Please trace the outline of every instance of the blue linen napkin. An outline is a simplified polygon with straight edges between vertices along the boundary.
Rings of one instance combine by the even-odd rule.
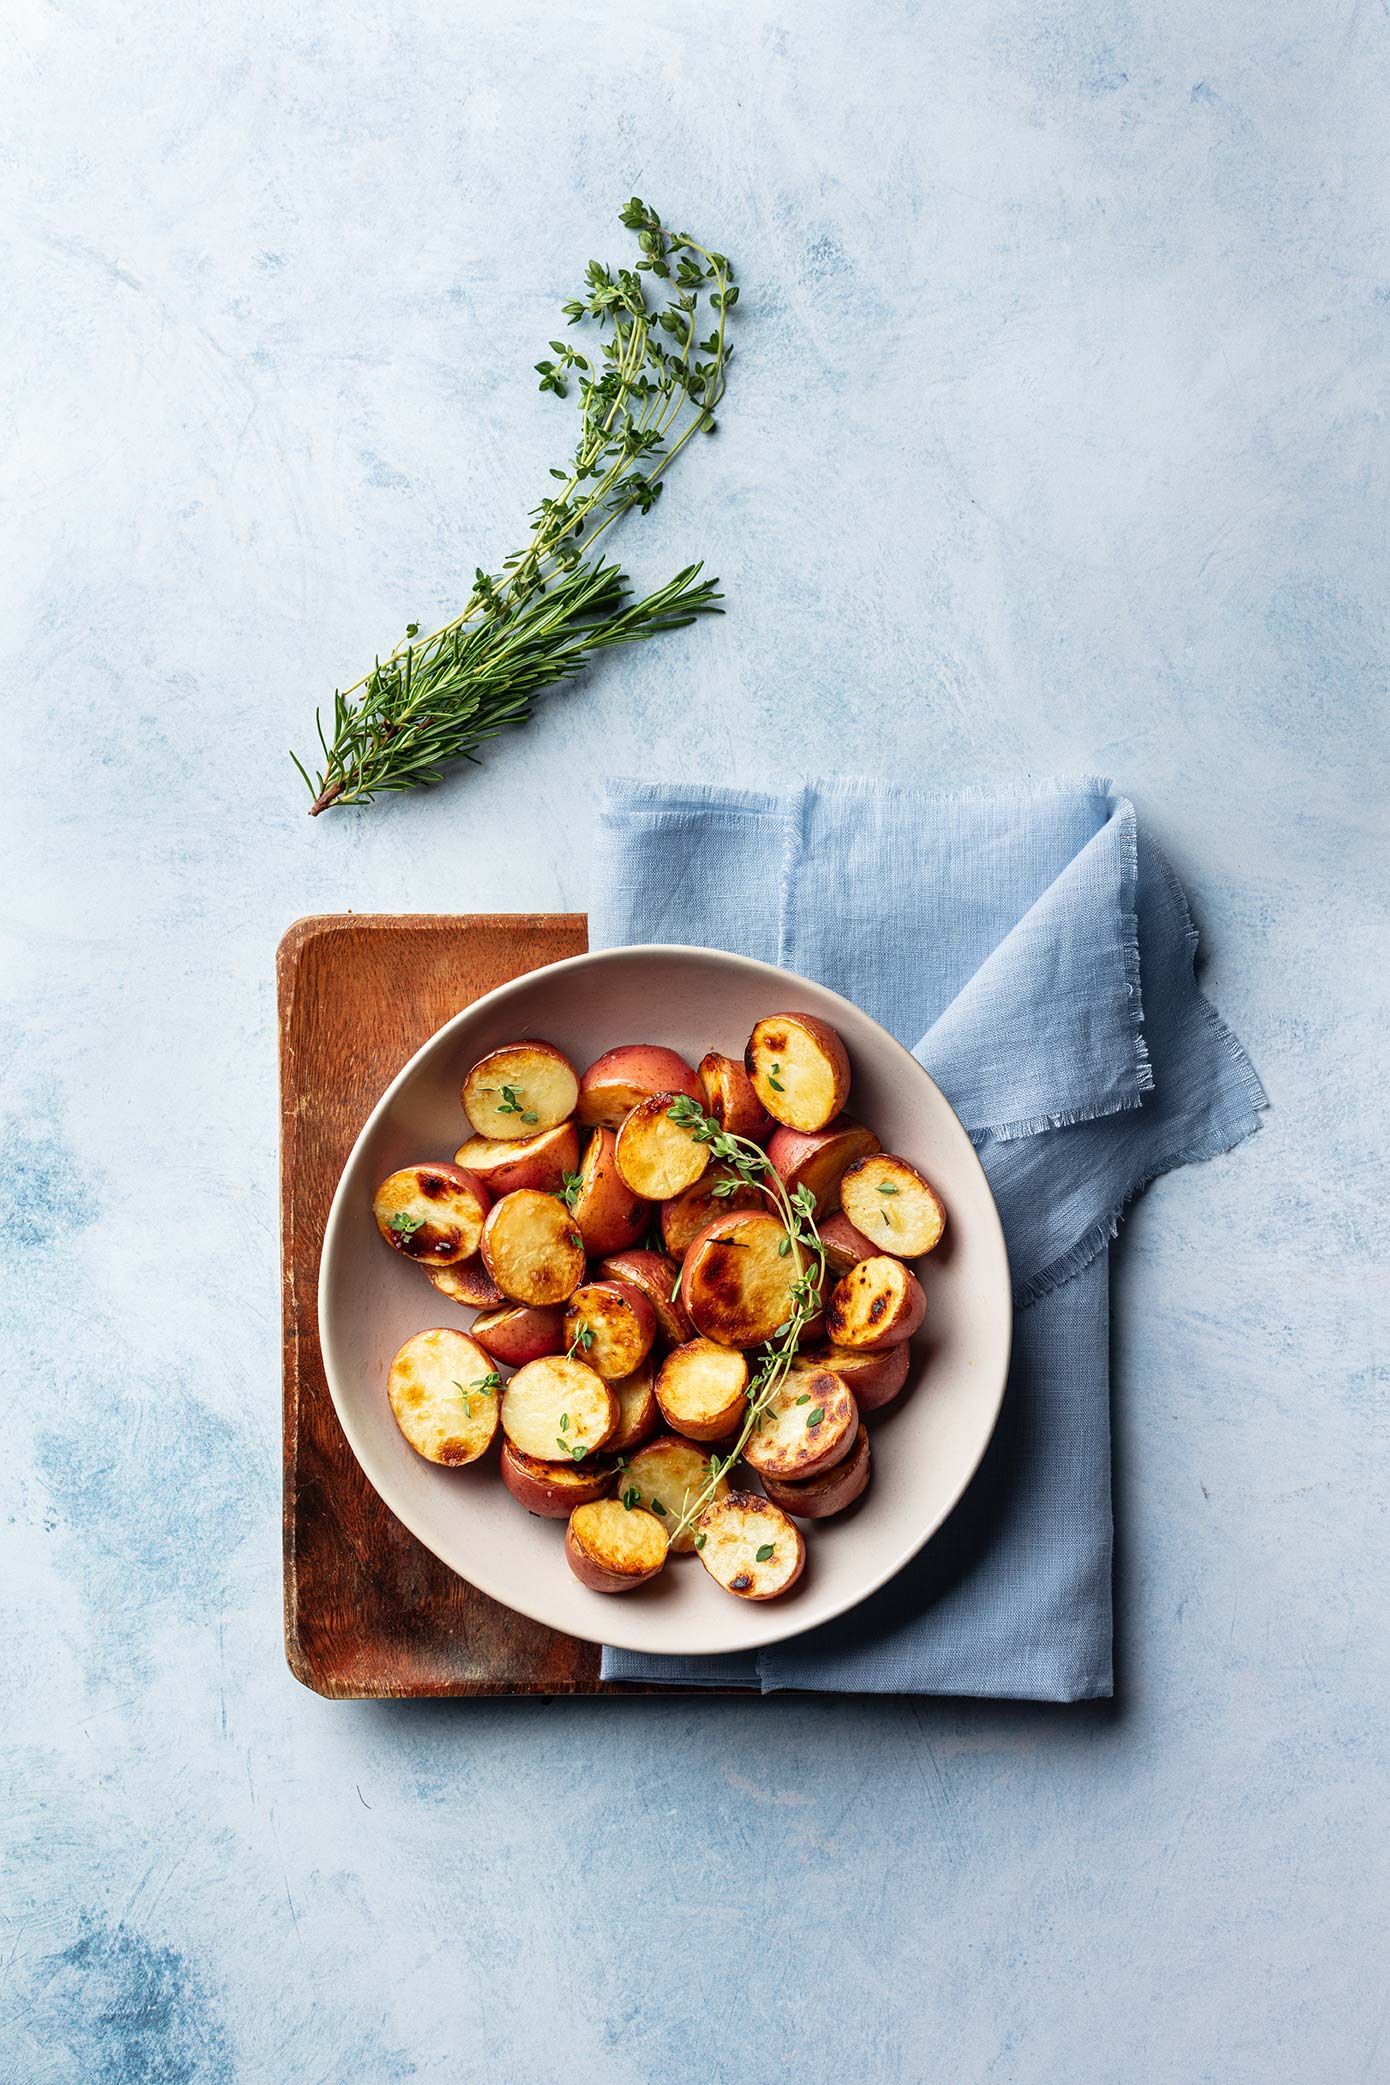
[[[1101,780],[934,794],[866,781],[832,781],[767,793],[622,781],[609,784],[598,820],[590,917],[592,947],[661,942],[729,948],[815,978],[857,1003],[912,1049],[947,1095],[977,1146],[1001,1211],[1014,1283],[1014,1351],[1002,1417],[982,1466],[948,1522],[913,1564],[850,1615],[756,1654],[679,1660],[605,1649],[603,1676],[714,1685],[1078,1700],[1112,1692],[1108,1248],[1127,1200],[1162,1171],[1230,1149],[1255,1129],[1267,1099],[1243,1050],[1194,982],[1196,935],[1177,877],[1126,801]]]

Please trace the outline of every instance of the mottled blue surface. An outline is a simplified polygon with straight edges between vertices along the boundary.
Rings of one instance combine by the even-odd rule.
[[[0,2074],[35,2085],[564,2077],[584,2085],[685,2079],[1319,2082],[1383,2076],[1386,1322],[1385,646],[1386,12],[1378,5],[1037,3],[478,6],[19,5],[5,21],[4,236],[4,1155],[4,1914]],[[1204,927],[1210,990],[1250,1048],[1275,1107],[1249,1148],[1160,1184],[1131,1216],[1115,1271],[1119,1701],[1081,1711],[849,1701],[327,1706],[290,1680],[280,1652],[273,944],[299,912],[582,905],[595,777],[605,767],[746,783],[841,767],[926,781],[1112,771],[1173,853]],[[305,747],[313,701],[510,548],[570,422],[527,378],[589,253],[621,251],[613,210],[634,188],[735,255],[747,286],[724,434],[688,458],[659,513],[621,539],[641,579],[707,554],[729,587],[728,620],[621,659],[434,798],[310,823],[283,746]]]

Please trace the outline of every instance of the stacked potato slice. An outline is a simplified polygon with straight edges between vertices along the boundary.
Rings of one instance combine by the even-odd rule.
[[[528,1512],[566,1522],[565,1557],[578,1580],[595,1591],[623,1592],[651,1580],[674,1555],[697,1554],[712,1580],[742,1599],[773,1599],[797,1583],[807,1556],[801,1528],[852,1507],[869,1487],[872,1448],[864,1418],[893,1402],[910,1374],[909,1341],[926,1314],[926,1293],[910,1265],[940,1243],[947,1215],[933,1187],[907,1159],[883,1152],[873,1130],[845,1113],[852,1071],[840,1037],[816,1016],[785,1012],[758,1021],[741,1060],[710,1050],[697,1069],[659,1043],[609,1049],[582,1074],[554,1043],[528,1038],[490,1051],[467,1071],[460,1096],[470,1132],[449,1164],[426,1160],[393,1171],[374,1196],[374,1216],[385,1243],[419,1264],[442,1298],[476,1314],[469,1325],[434,1327],[407,1340],[389,1369],[388,1399],[406,1441],[425,1458],[450,1467],[480,1462],[500,1434],[502,1483]],[[802,1340],[775,1388],[749,1411],[766,1357],[793,1319],[803,1255],[788,1234],[775,1194],[710,1151],[711,1131],[746,1140],[813,1219],[826,1259],[825,1295],[799,1306]]]

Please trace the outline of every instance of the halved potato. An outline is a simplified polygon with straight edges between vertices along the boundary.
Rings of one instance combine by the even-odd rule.
[[[799,1530],[770,1499],[737,1490],[706,1508],[697,1526],[695,1540],[703,1567],[725,1590],[748,1600],[766,1600],[787,1592],[800,1576],[805,1562],[805,1542]]]
[[[476,1461],[490,1446],[499,1422],[499,1380],[491,1360],[467,1334],[451,1329],[422,1330],[396,1352],[388,1376],[388,1394],[392,1412],[407,1442],[425,1459],[444,1466],[460,1466]]]
[[[505,1140],[542,1132],[564,1122],[575,1112],[580,1082],[572,1064],[554,1044],[536,1039],[527,1039],[492,1050],[468,1071],[462,1087],[462,1105],[475,1131],[485,1138]]]
[[[501,1293],[489,1275],[479,1253],[466,1260],[439,1266],[425,1264],[424,1271],[436,1290],[462,1306],[483,1310],[494,1308],[503,1301]]]
[[[521,1367],[534,1360],[563,1352],[567,1344],[564,1329],[564,1310],[562,1305],[536,1306],[503,1301],[496,1307],[478,1316],[471,1327],[472,1337],[495,1359],[511,1367]]]
[[[910,1371],[911,1349],[907,1342],[880,1350],[868,1351],[843,1348],[827,1343],[802,1349],[793,1364],[793,1372],[806,1373],[829,1367],[840,1375],[852,1392],[861,1414],[878,1411],[892,1402],[902,1389]]]
[[[550,1194],[524,1189],[513,1191],[494,1204],[483,1227],[481,1249],[487,1269],[505,1296],[530,1304],[543,1305],[563,1302],[583,1280],[585,1265],[583,1239],[563,1202]]]
[[[398,1251],[429,1265],[455,1264],[471,1257],[477,1250],[491,1198],[485,1184],[473,1173],[450,1163],[421,1162],[399,1169],[382,1182],[373,1199],[373,1213],[382,1237]]]
[[[632,1191],[650,1201],[664,1201],[679,1194],[699,1180],[709,1164],[709,1145],[697,1141],[691,1129],[671,1119],[670,1110],[679,1095],[667,1092],[647,1097],[629,1112],[617,1133],[615,1156],[619,1174]]]
[[[549,1461],[521,1453],[510,1440],[503,1439],[499,1470],[506,1489],[531,1513],[548,1519],[567,1519],[575,1507],[604,1497],[612,1488],[617,1469],[616,1457],[608,1455],[577,1464]]]
[[[665,1255],[646,1248],[634,1248],[604,1257],[597,1270],[601,1278],[621,1280],[646,1295],[656,1313],[661,1335],[670,1344],[678,1344],[691,1338],[693,1329],[687,1314],[676,1293],[678,1269]]]
[[[627,1471],[621,1474],[618,1489],[619,1498],[629,1497],[652,1512],[668,1530],[674,1527],[692,1503],[703,1493],[711,1478],[710,1456],[685,1439],[668,1433],[648,1443],[632,1457]],[[683,1555],[694,1552],[694,1530],[693,1525],[671,1542],[671,1553]],[[712,1502],[729,1495],[728,1478],[721,1473],[711,1496]]]
[[[820,1219],[817,1226],[827,1265],[837,1278],[850,1270],[860,1260],[874,1257],[879,1250],[873,1241],[863,1236],[840,1210],[831,1215]]]
[[[780,1125],[772,1134],[767,1145],[768,1158],[790,1192],[805,1184],[815,1197],[817,1218],[836,1206],[842,1176],[851,1165],[880,1149],[879,1140],[872,1130],[842,1114],[822,1130],[807,1132]]]
[[[547,1192],[560,1190],[566,1173],[572,1173],[578,1165],[579,1146],[578,1131],[573,1121],[567,1121],[528,1137],[513,1139],[473,1136],[454,1154],[457,1165],[474,1170],[495,1197],[523,1187]]]
[[[826,1315],[826,1329],[833,1344],[871,1352],[907,1341],[919,1327],[925,1312],[925,1296],[918,1278],[899,1260],[881,1254],[856,1264],[837,1284],[830,1297]]]
[[[657,1327],[654,1309],[641,1292],[616,1280],[585,1283],[573,1293],[566,1308],[564,1327],[565,1347],[573,1350],[599,1375],[609,1381],[630,1375],[646,1359],[654,1343]]]
[[[715,1218],[690,1246],[682,1266],[681,1297],[695,1327],[708,1338],[726,1346],[755,1347],[767,1340],[793,1315],[792,1286],[801,1272],[801,1257],[780,1219],[770,1212],[738,1211]]]
[[[703,1088],[688,1063],[674,1051],[657,1044],[628,1044],[606,1051],[582,1074],[577,1115],[581,1124],[618,1129],[632,1108],[651,1095],[662,1093],[684,1094],[703,1105]]]
[[[850,1065],[843,1043],[830,1025],[806,1013],[785,1013],[764,1018],[755,1025],[745,1051],[745,1065],[759,1101],[776,1121],[796,1130],[813,1131],[825,1127],[843,1108],[850,1089]]]
[[[617,1428],[606,1445],[609,1452],[623,1454],[650,1439],[660,1424],[660,1413],[655,1394],[655,1364],[650,1356],[634,1371],[626,1377],[613,1380],[610,1386],[618,1399],[619,1417]]]
[[[618,1401],[611,1388],[586,1365],[564,1354],[537,1359],[518,1370],[504,1389],[501,1401],[501,1424],[506,1437],[523,1453],[540,1459],[580,1461],[602,1449],[616,1429],[619,1415]]]
[[[768,1197],[758,1186],[741,1181],[727,1166],[713,1165],[695,1184],[661,1206],[661,1224],[663,1240],[671,1257],[679,1262],[702,1229],[719,1214],[742,1209],[767,1209]]]
[[[748,1365],[743,1352],[700,1337],[673,1350],[664,1360],[656,1380],[656,1400],[669,1427],[697,1443],[723,1440],[741,1426],[747,1410]]]
[[[565,1540],[566,1558],[575,1577],[590,1590],[606,1593],[622,1593],[647,1581],[660,1571],[667,1560],[667,1538],[657,1517],[637,1507],[627,1508],[618,1499],[603,1499],[595,1503],[577,1506],[570,1517]]]
[[[772,1130],[772,1120],[760,1102],[743,1064],[712,1050],[699,1062],[698,1077],[703,1090],[705,1111],[729,1134],[763,1144]]]
[[[882,1153],[860,1160],[848,1168],[839,1184],[842,1211],[860,1232],[874,1239],[878,1251],[909,1259],[928,1254],[941,1241],[947,1214],[933,1187],[905,1159]]]
[[[762,1479],[767,1496],[786,1513],[803,1519],[824,1519],[841,1512],[863,1495],[869,1484],[871,1457],[868,1431],[860,1421],[852,1448],[842,1460],[803,1481],[789,1482],[764,1473]]]
[[[809,1373],[788,1373],[758,1418],[743,1451],[744,1460],[760,1475],[797,1482],[841,1461],[852,1448],[859,1419],[854,1397],[842,1377],[825,1368]]]
[[[579,1183],[571,1202],[572,1213],[590,1256],[599,1257],[635,1244],[648,1227],[652,1205],[627,1186],[618,1170],[616,1159],[616,1132],[608,1126],[596,1129],[586,1148],[579,1169]]]

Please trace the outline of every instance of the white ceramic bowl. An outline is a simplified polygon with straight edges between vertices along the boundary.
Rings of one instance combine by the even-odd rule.
[[[321,1264],[318,1309],[325,1367],[339,1419],[363,1470],[390,1509],[442,1561],[491,1597],[550,1627],[585,1640],[671,1655],[727,1653],[776,1642],[839,1615],[874,1591],[913,1557],[951,1511],[981,1459],[1002,1402],[1011,1338],[1010,1284],[1004,1241],[989,1186],[965,1131],[929,1075],[880,1026],[840,996],[776,967],[713,950],[655,946],[589,954],[536,971],[487,995],[451,1020],[415,1055],[379,1100],[349,1157],[330,1211]],[[806,1010],[832,1023],[846,1044],[854,1073],[849,1110],[932,1179],[948,1209],[947,1239],[919,1268],[929,1303],[907,1387],[894,1405],[872,1420],[873,1478],[864,1504],[843,1519],[806,1525],[808,1561],[800,1584],[783,1600],[748,1604],[721,1591],[694,1557],[674,1559],[657,1579],[628,1595],[601,1595],[579,1585],[563,1558],[564,1525],[528,1516],[501,1485],[494,1454],[461,1471],[434,1466],[413,1452],[395,1425],[385,1393],[390,1358],[410,1335],[439,1323],[466,1327],[472,1316],[435,1293],[419,1268],[383,1245],[371,1214],[372,1193],[382,1177],[413,1160],[448,1158],[470,1132],[459,1102],[462,1076],[483,1052],[518,1037],[542,1036],[563,1048],[580,1069],[616,1043],[648,1039],[674,1047],[693,1064],[711,1047],[739,1059],[754,1021],[767,1013]]]

